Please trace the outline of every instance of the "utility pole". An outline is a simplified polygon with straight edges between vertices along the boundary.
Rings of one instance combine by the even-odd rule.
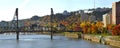
[[[18,9],[17,7],[15,13],[17,20],[16,24],[17,23],[16,29],[17,27],[16,34],[17,34],[16,39],[19,40],[19,32],[18,21]]]
[[[95,8],[95,0],[94,1],[94,10]]]
[[[94,0],[94,15],[95,15],[96,5],[96,1]],[[95,22],[97,21],[97,16],[95,16]]]
[[[54,13],[53,14],[53,9],[51,7],[51,13],[50,17],[51,27],[51,41],[53,38],[53,32],[52,25],[53,21],[52,20]]]

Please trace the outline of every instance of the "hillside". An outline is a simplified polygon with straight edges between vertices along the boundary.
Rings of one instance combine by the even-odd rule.
[[[54,14],[54,16],[52,18],[52,22],[56,24],[61,24],[59,23],[65,22],[70,25],[75,23],[79,23],[82,22],[81,19],[81,13],[78,11],[80,10],[76,11],[69,12],[69,14],[67,15],[63,15],[63,13],[58,13]],[[111,11],[111,10],[109,7],[108,9],[104,8],[97,8],[95,11],[92,9],[87,10],[89,11],[93,10],[92,14],[91,12],[90,14],[86,13],[88,16],[88,17],[92,15],[95,16],[96,16],[97,20],[102,21],[102,15]],[[51,20],[50,15],[47,15],[40,17],[36,15],[34,16],[30,19],[29,20],[33,21],[37,21],[42,22],[38,24],[45,25],[50,25],[50,18]],[[32,21],[31,23],[33,23]]]

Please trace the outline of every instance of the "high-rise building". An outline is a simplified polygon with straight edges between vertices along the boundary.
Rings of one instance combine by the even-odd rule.
[[[112,24],[116,24],[116,25],[120,24],[120,1],[118,2],[114,2],[112,5]]]

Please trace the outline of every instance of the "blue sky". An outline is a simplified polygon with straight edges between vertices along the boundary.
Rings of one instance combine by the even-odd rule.
[[[74,11],[82,9],[85,9],[94,8],[94,0],[0,0],[0,21],[4,20],[7,21],[12,20],[15,10],[15,8],[19,8],[19,19],[23,19],[30,18],[34,15],[40,15],[38,16],[49,15],[50,13],[50,8],[54,8],[53,9],[55,13],[60,13],[64,11],[65,10],[70,11],[68,12],[73,11]],[[96,9],[98,7],[111,7],[113,2],[120,1],[118,0],[95,0],[95,5]]]

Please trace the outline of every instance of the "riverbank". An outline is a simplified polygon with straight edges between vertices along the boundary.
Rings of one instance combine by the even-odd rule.
[[[115,40],[120,37],[118,36],[106,36],[96,35],[84,34],[82,38],[86,40],[89,40],[95,42],[101,43],[106,45],[110,45],[120,47],[120,40]]]
[[[82,39],[91,41],[103,44],[108,45],[119,47],[120,47],[120,36],[104,36],[100,35],[86,34],[74,33],[75,32],[71,33],[66,32],[65,35],[66,37],[70,38],[79,39],[77,38],[82,38]]]

